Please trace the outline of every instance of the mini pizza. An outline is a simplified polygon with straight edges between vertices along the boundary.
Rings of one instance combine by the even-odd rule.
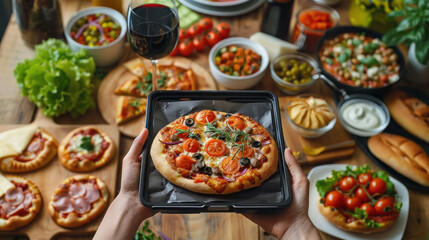
[[[332,175],[325,179],[317,181],[316,184],[320,197],[318,203],[318,208],[322,215],[330,222],[339,228],[348,231],[367,234],[384,231],[391,227],[397,219],[402,205],[399,200],[395,187],[391,182],[388,175],[383,171],[375,172],[369,169],[368,165],[355,168],[348,165],[344,171],[332,171]]]
[[[13,129],[0,134],[0,171],[19,173],[32,171],[41,168],[54,158],[57,152],[58,143],[52,135],[43,129],[34,125],[29,125],[24,127]]]
[[[151,148],[151,157],[155,167],[167,180],[174,184],[194,192],[209,194],[227,194],[258,186],[276,172],[278,160],[278,149],[276,143],[270,133],[261,125],[249,117],[238,113],[232,114],[218,111],[204,110],[178,118],[160,130],[154,139]]]
[[[102,213],[107,206],[108,196],[108,191],[104,182],[100,179],[94,176],[85,175],[83,176],[76,176],[68,178],[62,182],[62,183],[54,192],[48,205],[49,214],[56,223],[60,226],[68,228],[75,228],[90,223]]]
[[[106,165],[111,160],[115,153],[115,144],[109,136],[98,128],[91,126],[77,128],[67,134],[61,142],[58,149],[58,153],[59,159],[63,166],[72,171],[83,172],[91,171]]]
[[[0,184],[9,188],[0,198],[0,231],[12,231],[27,225],[35,218],[40,211],[42,203],[42,198],[38,188],[33,182],[22,177],[8,175],[5,177],[0,174]]]
[[[139,98],[127,96],[122,96],[118,98],[116,109],[116,122],[119,126],[120,125],[131,120],[136,118],[146,113],[146,107],[147,99],[145,98]]]

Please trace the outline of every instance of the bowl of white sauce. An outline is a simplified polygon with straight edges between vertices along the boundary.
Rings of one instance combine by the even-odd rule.
[[[360,136],[367,137],[375,135],[383,131],[388,125],[390,121],[390,115],[388,109],[382,101],[375,97],[364,94],[353,94],[348,96],[338,104],[338,113],[340,121],[344,128],[351,133]]]

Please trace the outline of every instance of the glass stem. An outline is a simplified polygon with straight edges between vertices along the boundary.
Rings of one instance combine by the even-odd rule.
[[[156,60],[151,60],[152,64],[152,71],[153,69],[152,75],[152,79],[153,91],[158,90],[157,79],[157,70],[156,65],[158,62],[157,58]]]

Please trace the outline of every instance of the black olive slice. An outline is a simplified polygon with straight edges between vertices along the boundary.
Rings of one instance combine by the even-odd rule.
[[[185,120],[185,125],[189,127],[192,127],[193,126],[195,122],[192,118],[189,118]]]
[[[224,116],[227,118],[231,117],[233,115],[229,113],[228,113]]]
[[[253,146],[251,147],[257,148],[261,147],[261,142],[257,141],[253,141],[251,145]]]
[[[244,166],[248,166],[250,163],[250,159],[246,157],[244,157],[240,159],[240,164]]]
[[[207,166],[207,167],[204,168],[204,173],[208,175],[212,175],[213,171],[212,172],[212,168]]]
[[[204,158],[202,154],[200,153],[196,153],[192,155],[193,158],[197,160],[203,160]]]

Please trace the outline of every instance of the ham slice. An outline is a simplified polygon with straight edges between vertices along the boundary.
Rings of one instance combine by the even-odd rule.
[[[85,186],[81,183],[80,182],[76,182],[76,183],[71,184],[70,189],[69,187],[68,194],[73,198],[77,198],[81,197],[85,195],[86,190]]]
[[[2,205],[2,207],[4,206],[7,208],[4,208],[7,216],[8,217],[13,215],[19,211],[25,208],[23,203],[20,204],[16,206],[8,205],[9,206]]]
[[[42,139],[38,138],[36,139],[30,143],[30,144],[27,148],[28,151],[31,152],[38,152],[43,146],[43,144]]]
[[[82,214],[90,210],[91,208],[91,203],[85,198],[78,198],[74,199],[71,199],[71,204],[76,212],[79,214]]]
[[[9,203],[10,205],[14,205],[14,206],[18,205],[22,203],[24,199],[24,196],[22,188],[18,187],[16,188],[14,188],[7,191],[5,195],[5,201]]]
[[[25,208],[30,208],[32,204],[32,201],[34,198],[33,194],[29,191],[25,191],[24,193],[25,195],[23,203]]]
[[[85,185],[86,191],[85,198],[91,203],[92,203],[96,201],[100,198],[100,192],[98,188],[95,184],[91,183],[86,183]]]
[[[52,205],[56,211],[58,211],[61,213],[69,213],[73,211],[74,209],[72,205],[71,206],[70,196],[65,192],[61,192],[60,194],[55,196],[54,199],[55,199]]]

